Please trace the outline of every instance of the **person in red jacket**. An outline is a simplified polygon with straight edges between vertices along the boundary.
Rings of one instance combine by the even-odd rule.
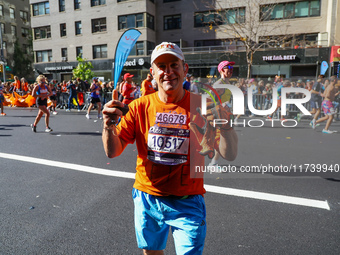
[[[134,95],[136,88],[132,81],[132,77],[135,76],[130,74],[131,73],[126,73],[124,76],[124,80],[125,82],[122,89],[122,94],[124,98],[122,102],[127,105],[131,103],[134,99]]]

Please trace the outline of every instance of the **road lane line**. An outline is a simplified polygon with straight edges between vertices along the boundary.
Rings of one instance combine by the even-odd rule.
[[[324,209],[331,210],[327,201],[316,200],[290,196],[273,194],[261,192],[243,190],[239,189],[222,187],[218,186],[208,185],[204,185],[206,191],[213,193],[249,198],[274,202],[277,202],[302,206]],[[4,153],[0,153],[0,157],[8,159],[50,166],[90,173],[109,176],[133,179],[135,178],[135,173],[123,172],[122,171],[110,170],[100,168],[92,167],[76,164],[62,162],[31,157]]]
[[[126,178],[131,179],[135,179],[135,174],[133,173],[118,171],[99,168],[82,165],[62,162],[51,160],[36,158],[25,156],[16,155],[14,154],[0,153],[0,157],[10,159],[26,162],[39,164],[42,165],[52,166],[56,167],[69,169],[84,172],[97,174],[110,176]]]
[[[217,186],[209,185],[205,185],[206,192],[207,191],[215,193],[228,195],[241,197],[248,198],[263,200],[275,202],[279,202],[284,203],[296,205],[311,207],[329,210],[331,210],[327,201],[316,200],[290,196],[273,194],[261,192],[250,191],[238,189],[221,187]]]

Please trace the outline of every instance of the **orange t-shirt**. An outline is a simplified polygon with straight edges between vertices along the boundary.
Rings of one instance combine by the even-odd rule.
[[[142,96],[143,96],[154,93],[156,91],[153,88],[152,83],[151,81],[145,80],[144,80],[141,85],[142,91]]]
[[[28,83],[26,82],[24,83],[23,84],[23,89],[26,93],[28,90]]]
[[[21,82],[18,80],[14,82],[14,86],[16,87],[16,90],[21,90]]]
[[[186,92],[182,100],[176,104],[170,103],[166,104],[159,100],[158,93],[151,94],[133,101],[129,106],[129,111],[122,119],[118,127],[121,130],[120,137],[128,143],[136,143],[138,151],[137,159],[136,174],[134,188],[152,195],[161,196],[175,195],[179,196],[204,194],[205,190],[203,186],[203,175],[200,171],[195,172],[195,166],[204,166],[204,157],[200,155],[196,149],[189,150],[199,146],[194,134],[190,135],[189,123],[191,115],[197,115],[196,109],[191,113],[190,108],[195,109],[198,107],[190,107],[190,102],[191,96],[197,96]],[[190,164],[190,157],[192,157],[192,164]]]

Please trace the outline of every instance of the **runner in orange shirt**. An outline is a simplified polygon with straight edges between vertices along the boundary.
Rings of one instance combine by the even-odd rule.
[[[21,79],[21,86],[24,93],[25,94],[29,93],[28,92],[28,83],[24,77],[22,78]]]
[[[129,110],[117,127],[113,126],[122,114],[121,108],[125,106],[118,100],[112,100],[106,104],[103,111],[104,125],[102,136],[105,152],[110,158],[119,156],[129,143],[136,143],[138,149],[136,175],[133,191],[133,198],[135,206],[135,225],[138,247],[143,249],[144,254],[163,254],[165,248],[170,227],[172,228],[177,254],[202,254],[206,232],[205,211],[203,176],[203,172],[195,172],[195,165],[204,166],[204,157],[200,155],[196,147],[198,143],[193,134],[194,139],[190,139],[190,123],[195,120],[198,126],[203,124],[203,119],[197,111],[200,101],[200,97],[183,89],[182,83],[188,71],[188,66],[184,61],[184,56],[181,50],[176,44],[163,42],[155,48],[152,54],[150,71],[158,84],[158,92],[135,100],[129,104]],[[233,128],[222,126],[219,147],[221,156],[230,160],[235,159],[237,152],[237,137]],[[191,159],[194,164],[189,164]],[[189,146],[192,142],[194,147]]]
[[[143,96],[154,93],[155,91],[152,85],[152,82],[153,78],[151,74],[148,74],[146,79],[143,81],[141,85],[142,95]]]
[[[21,83],[18,76],[14,76],[14,83],[13,81],[14,85],[15,88],[14,89],[16,90],[13,90],[17,92],[22,90],[21,85]]]

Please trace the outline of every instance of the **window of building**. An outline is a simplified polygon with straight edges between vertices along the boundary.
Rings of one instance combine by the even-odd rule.
[[[104,45],[97,45],[93,46],[93,59],[102,58],[107,58],[107,46],[106,44]]]
[[[52,62],[52,50],[46,50],[42,51],[36,51],[36,61],[39,62]]]
[[[95,6],[104,5],[106,4],[106,0],[91,0],[91,7]]]
[[[149,14],[147,14],[147,27],[153,30],[154,30],[154,16],[153,16]]]
[[[296,2],[295,7],[295,17],[308,17],[309,15],[309,1],[303,1],[301,2]]]
[[[22,26],[21,31],[21,33],[22,37],[26,37],[25,38],[29,36],[29,29],[27,28],[23,28]]]
[[[227,24],[240,24],[245,23],[245,8],[236,8],[234,9],[229,9],[225,10],[225,18],[221,20],[221,23],[225,23],[224,20],[227,20]]]
[[[136,52],[137,54],[135,55],[144,55],[144,43],[143,41],[141,42],[136,42]]]
[[[47,0],[46,2],[42,2],[34,4],[33,5],[33,16],[45,15],[50,13],[49,3]]]
[[[314,34],[302,34],[294,36],[294,44],[301,46],[299,47],[304,47],[315,46],[317,43],[318,38],[318,34],[316,33]]]
[[[164,16],[164,30],[181,29],[181,16],[179,13],[178,15]]]
[[[238,24],[245,23],[245,7],[240,7],[242,8],[238,8],[226,9],[222,11],[216,12],[210,11],[202,12],[198,12],[194,14],[194,26],[196,27],[215,26],[220,25],[233,24],[237,23]]]
[[[3,50],[6,50],[7,48],[7,42],[5,41],[3,41]]]
[[[278,4],[273,8],[272,15],[272,19],[282,19],[283,17],[284,9],[284,5],[282,4]]]
[[[81,21],[76,21],[75,24],[75,34],[78,35],[82,34],[82,25]]]
[[[65,0],[59,0],[59,12],[64,12],[65,10]]]
[[[16,36],[16,26],[11,25],[11,34],[12,36]]]
[[[283,47],[288,48],[292,48],[296,46],[303,48],[308,47],[313,47],[317,44],[318,36],[317,32],[312,34],[301,34],[290,36],[285,35],[260,37],[259,40],[259,44],[263,44],[263,48],[281,48]]]
[[[155,43],[153,42],[147,41],[147,55],[151,55],[152,52],[155,47]]]
[[[144,44],[145,46],[144,41],[138,41],[131,50],[130,55],[144,55]]]
[[[309,16],[320,16],[320,1],[318,0],[314,0],[316,1],[311,1],[310,4]]]
[[[66,23],[62,23],[61,25],[60,23],[60,35],[61,37],[65,37],[67,35],[66,28]]]
[[[82,59],[83,55],[83,49],[80,45],[79,47],[76,47],[76,57],[80,56]]]
[[[142,13],[138,13],[140,14],[134,14],[130,15],[120,16],[118,18],[118,22],[119,30],[124,29],[131,28],[144,27],[145,22],[144,21],[144,14]],[[152,19],[153,21],[153,16]]]
[[[61,52],[62,61],[67,61],[67,59],[68,53],[67,48],[63,48],[62,47]]]
[[[222,25],[223,23],[220,14],[213,13],[207,12],[202,12],[200,13],[195,13],[194,16],[195,17],[194,24],[195,27],[202,27],[212,25]]]
[[[106,18],[102,18],[98,19],[93,19],[92,22],[92,33],[103,32],[107,31],[106,20]]]
[[[13,8],[9,8],[10,14],[10,18],[15,19],[15,9]]]
[[[136,27],[143,27],[144,25],[144,18],[143,16],[145,15],[141,14],[136,14]]]
[[[283,3],[278,4],[266,5],[260,7],[261,12],[260,13],[260,19],[266,21],[266,20],[283,19],[299,18],[303,17],[320,16],[320,0],[310,0],[306,1],[302,1]]]
[[[50,26],[46,26],[42,27],[34,28],[34,39],[42,39],[51,38],[51,31]]]
[[[0,5],[0,16],[4,16],[3,7],[3,5]]]
[[[81,9],[81,0],[74,0],[74,9],[76,10]]]
[[[294,17],[295,8],[295,4],[293,3],[287,3],[284,7],[284,18],[288,19]]]
[[[20,18],[24,21],[22,22],[27,22],[28,20],[28,12],[24,11],[20,11]]]

